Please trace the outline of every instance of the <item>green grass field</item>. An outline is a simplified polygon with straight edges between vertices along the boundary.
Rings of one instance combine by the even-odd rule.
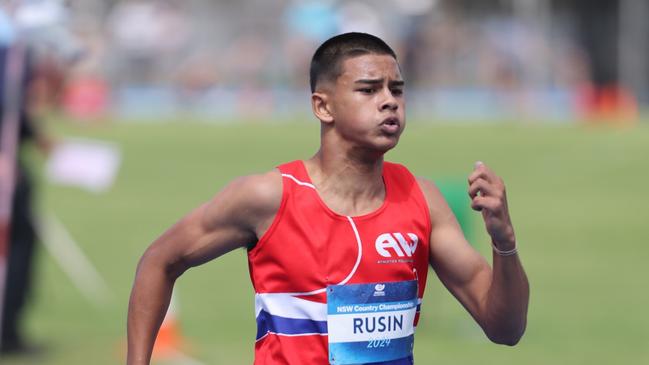
[[[412,122],[397,147],[386,159],[407,164],[416,174],[436,180],[464,180],[476,160],[483,160],[505,179],[522,259],[532,287],[527,334],[516,348],[508,348],[489,343],[464,310],[431,274],[414,347],[418,364],[580,364],[649,364],[649,269],[648,187],[649,175],[649,124],[623,129],[549,125],[429,125]],[[41,184],[41,205],[64,223],[105,278],[113,294],[112,302],[98,309],[87,302],[42,248],[39,253],[35,297],[28,316],[28,329],[35,339],[50,346],[46,356],[30,363],[23,359],[2,359],[2,364],[123,364],[127,303],[136,263],[147,245],[183,214],[211,196],[235,176],[264,171],[284,161],[312,156],[318,145],[317,123],[272,124],[246,123],[216,125],[174,122],[158,124],[114,124],[95,127],[65,126],[55,128],[61,136],[82,136],[118,142],[125,158],[115,186],[107,193],[98,195],[71,188]],[[255,332],[253,291],[248,278],[245,251],[236,251],[185,274],[177,284],[179,315],[193,356],[208,364],[251,364]],[[487,238],[480,232],[473,243],[482,252],[490,256]],[[484,231],[476,213],[473,223],[474,232]]]

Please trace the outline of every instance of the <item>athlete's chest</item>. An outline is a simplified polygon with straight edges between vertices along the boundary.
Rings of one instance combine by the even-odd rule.
[[[361,283],[387,281],[412,280],[416,278],[416,270],[426,270],[428,251],[428,242],[426,221],[420,215],[393,207],[386,207],[376,214],[360,217],[349,217],[335,216],[323,211],[316,206],[309,206],[301,202],[300,207],[289,208],[284,212],[282,223],[273,234],[273,238],[262,247],[263,254],[257,258],[255,268],[256,272],[277,280],[277,286],[291,285],[281,291],[306,292],[329,285],[344,283]]]
[[[351,198],[332,192],[318,190],[317,192],[313,192],[321,201],[321,207],[335,213],[340,216],[344,216],[357,217],[367,215],[380,209],[385,204],[385,190],[380,190],[375,194],[366,194],[369,196],[363,197]]]
[[[348,216],[347,221],[330,222],[329,229],[323,231],[319,231],[318,238],[309,243],[316,247],[321,247],[325,254],[322,264],[327,273],[327,279],[330,284],[335,284],[345,279],[349,272],[354,272],[348,283],[360,283],[365,282],[409,280],[413,279],[413,270],[422,260],[426,261],[428,246],[428,239],[424,225],[419,223],[417,217],[410,216],[404,212],[392,214],[388,210],[382,214],[369,218],[354,219]]]
[[[386,177],[386,195],[380,205],[367,214],[356,216],[345,216],[331,209],[311,183],[297,172],[296,176],[284,172],[285,180],[283,202],[274,223],[249,256],[252,278],[257,292],[277,292],[306,293],[324,288],[329,285],[402,281],[415,279],[418,273],[425,275],[428,261],[428,246],[430,226],[427,211],[418,199],[417,190],[405,180]]]

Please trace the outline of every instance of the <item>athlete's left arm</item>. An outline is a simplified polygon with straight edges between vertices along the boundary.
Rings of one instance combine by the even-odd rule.
[[[467,241],[454,215],[440,192],[432,182],[422,179],[417,179],[428,203],[432,225],[429,257],[430,263],[442,282],[469,312],[492,342],[514,346],[519,341],[525,331],[529,296],[529,285],[518,254],[503,256],[493,253],[493,270],[486,261]],[[515,247],[515,237],[508,210],[504,182],[483,164],[479,163],[469,177],[469,194],[472,199],[471,207],[475,210],[480,211],[493,244],[501,251],[507,251]]]

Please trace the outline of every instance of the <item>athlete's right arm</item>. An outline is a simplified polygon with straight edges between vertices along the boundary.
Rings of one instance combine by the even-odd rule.
[[[128,345],[127,364],[132,365],[149,364],[153,345],[158,331],[166,313],[175,281],[185,270],[211,260],[237,248],[253,246],[259,237],[267,230],[280,206],[282,193],[281,175],[277,170],[265,174],[242,177],[229,184],[211,200],[195,209],[174,225],[148,247],[139,262],[129,302],[128,317]]]

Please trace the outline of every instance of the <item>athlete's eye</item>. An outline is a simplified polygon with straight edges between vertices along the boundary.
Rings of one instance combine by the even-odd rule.
[[[364,94],[373,94],[375,90],[376,89],[370,88],[362,88],[357,90]]]
[[[396,96],[400,96],[403,95],[403,89],[397,88],[391,90],[392,94]]]

